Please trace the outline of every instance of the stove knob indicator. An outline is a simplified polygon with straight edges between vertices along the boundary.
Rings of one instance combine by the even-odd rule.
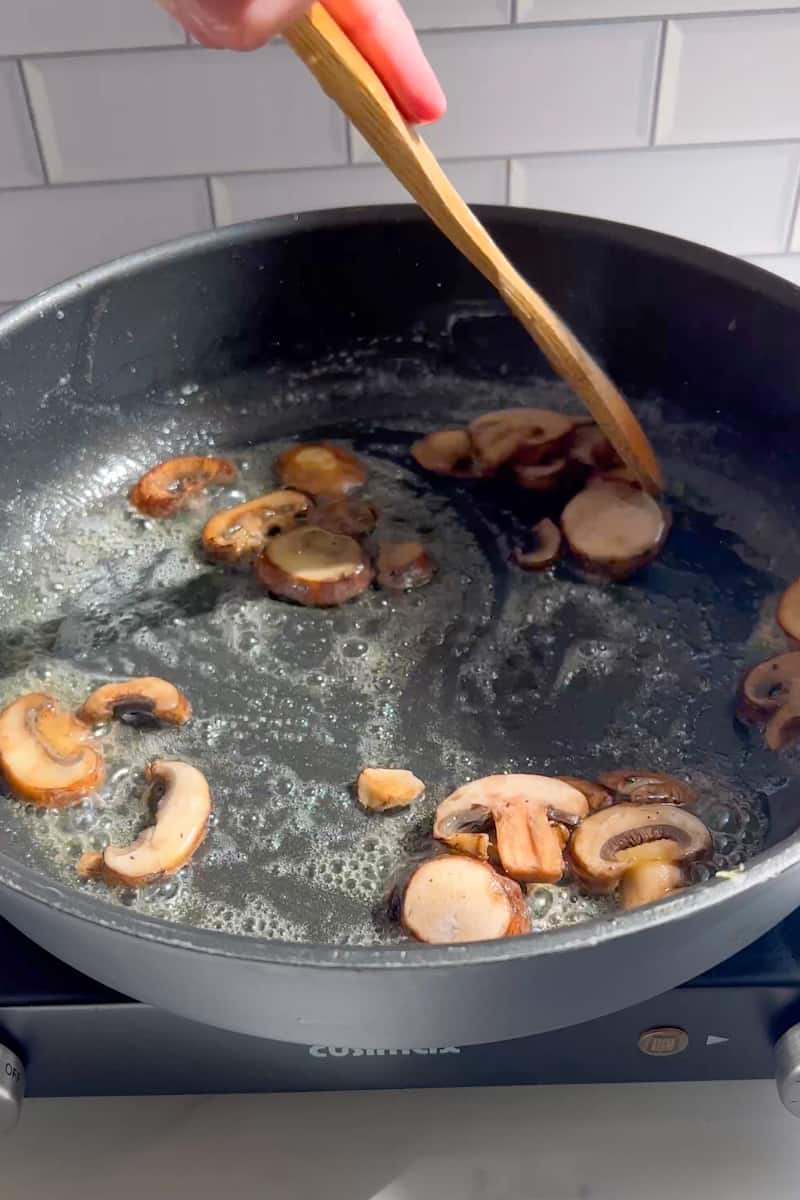
[[[22,1061],[10,1050],[0,1043],[0,1135],[11,1132],[17,1124],[21,1111],[25,1088],[25,1073]]]
[[[776,1078],[778,1090],[782,1103],[793,1116],[800,1117],[800,1024],[795,1024],[785,1032],[776,1044]]]

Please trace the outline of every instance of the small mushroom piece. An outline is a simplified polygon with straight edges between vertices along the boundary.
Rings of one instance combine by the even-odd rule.
[[[277,469],[280,480],[286,488],[296,489],[314,496],[341,496],[359,490],[367,481],[367,470],[362,461],[349,451],[329,443],[305,443],[292,446],[278,456]]]
[[[250,558],[262,550],[268,538],[291,529],[310,512],[311,503],[308,497],[292,489],[282,489],[266,494],[248,502],[216,513],[205,525],[201,538],[204,550],[209,557],[232,564]]]
[[[377,557],[377,582],[383,588],[394,591],[406,591],[426,585],[431,581],[437,571],[437,567],[420,542],[407,541],[405,542],[384,542],[379,545]]]
[[[119,682],[103,685],[90,694],[78,712],[79,719],[90,725],[118,718],[123,724],[146,728],[158,726],[162,722],[183,725],[191,718],[191,706],[189,700],[174,684],[157,677],[138,677]]]
[[[656,863],[682,866],[709,857],[712,849],[711,835],[703,823],[686,809],[666,804],[643,804],[621,803],[592,814],[581,823],[572,835],[569,847],[569,856],[575,874],[588,891],[603,894],[612,893],[631,870]],[[659,897],[656,893],[642,900],[644,876],[639,875],[629,887],[642,903]],[[652,873],[648,886],[653,889],[659,878]]]
[[[201,456],[187,456],[173,458],[157,465],[144,474],[129,492],[129,501],[141,512],[152,517],[167,517],[184,508],[210,486],[228,483],[235,479],[237,472],[233,463],[225,458]]]
[[[608,807],[614,802],[614,795],[601,783],[575,777],[561,776],[561,780],[582,793],[587,801],[590,812],[596,812]]]
[[[472,832],[462,832],[448,835],[446,842],[449,848],[459,853],[465,854],[485,861],[489,858],[490,846],[490,839],[488,833]]]
[[[432,473],[458,478],[472,478],[481,473],[474,460],[474,449],[469,433],[466,429],[448,429],[431,433],[415,442],[411,448],[411,455],[422,468]]]
[[[82,856],[78,868],[81,875],[102,877],[106,882],[131,887],[140,887],[164,877],[173,875],[188,862],[206,835],[212,805],[208,783],[200,771],[185,762],[157,760],[146,768],[146,779],[163,790],[156,804],[155,820],[130,845],[123,847],[108,846],[102,853],[88,852]]]
[[[379,812],[406,807],[423,797],[426,785],[410,771],[402,769],[368,768],[361,769],[357,781],[357,797],[361,805],[366,809]]]
[[[521,569],[531,571],[545,570],[554,564],[560,556],[562,543],[562,533],[551,519],[545,518],[534,525],[531,531],[533,545],[526,550],[516,546],[512,552],[512,560]]]
[[[800,645],[800,579],[796,579],[784,592],[779,602],[777,612],[777,620],[786,636],[794,643]]]
[[[65,710],[52,695],[32,693],[17,698],[0,713],[0,766],[10,789],[17,797],[45,807],[64,807],[75,803],[98,787],[104,779],[104,762],[92,739],[91,731],[86,724]]]
[[[791,691],[786,703],[769,718],[765,728],[765,738],[768,748],[777,751],[782,750],[795,743],[800,737],[800,686]]]
[[[640,804],[653,803],[684,806],[694,804],[695,796],[691,788],[683,782],[669,775],[657,772],[630,770],[614,770],[600,774],[597,781],[611,794],[614,803],[629,802]]]
[[[555,456],[562,447],[566,445],[574,428],[574,419],[550,410],[534,408],[513,408],[486,413],[471,422],[469,430],[476,456],[485,469],[495,471],[508,462],[535,464]]]
[[[559,882],[564,870],[562,843],[555,826],[560,824],[573,827],[589,812],[588,800],[579,790],[560,780],[532,774],[512,774],[485,777],[459,788],[438,806],[432,836],[448,845],[453,835],[478,832],[490,822],[494,823],[497,854],[505,872],[514,879],[524,882]]]
[[[564,480],[566,474],[568,463],[566,458],[561,457],[537,464],[514,464],[513,469],[515,482],[525,490],[535,492],[545,492],[553,490],[561,485]]]
[[[405,888],[402,904],[402,923],[408,933],[419,941],[434,944],[458,943],[489,940],[530,933],[530,919],[526,903],[519,885],[497,873],[488,863],[458,855],[443,854],[421,864],[412,874]]]
[[[256,574],[261,583],[274,595],[308,606],[331,607],[351,600],[370,586],[374,573],[370,562],[359,543],[355,539],[330,532],[312,525],[305,525],[271,539],[256,561]]]
[[[601,481],[586,488],[571,500],[562,513],[561,526],[571,552],[580,564],[593,573],[617,580],[628,578],[655,558],[663,546],[670,528],[670,515],[655,499],[642,490],[626,484]]]
[[[347,496],[323,503],[314,509],[311,519],[315,525],[328,531],[359,539],[364,538],[375,529],[378,519],[378,511],[372,504],[356,497]]]
[[[619,904],[622,909],[629,910],[661,899],[688,885],[689,880],[687,872],[681,864],[671,862],[653,861],[643,862],[634,866],[623,876],[619,893]]]
[[[620,460],[611,443],[599,427],[591,421],[578,425],[574,430],[568,449],[568,456],[571,461],[578,463],[594,472],[609,470],[621,465]]]
[[[772,714],[784,706],[800,688],[800,651],[790,651],[759,663],[748,671],[740,685],[737,701],[737,712],[741,720],[760,724],[766,722]]]

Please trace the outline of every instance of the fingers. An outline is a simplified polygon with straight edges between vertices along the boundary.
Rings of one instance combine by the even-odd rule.
[[[446,111],[446,99],[439,83],[421,48],[410,22],[398,0],[323,0],[324,5],[380,76],[405,118],[414,123],[427,123],[439,119]]]
[[[236,50],[252,50],[264,44],[308,8],[310,0],[158,0],[162,7],[177,19],[197,41],[206,46]]]

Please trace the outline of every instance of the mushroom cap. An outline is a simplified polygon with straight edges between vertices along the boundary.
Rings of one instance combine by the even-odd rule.
[[[510,774],[485,777],[460,787],[438,806],[433,829],[434,837],[448,844],[452,835],[475,831],[490,820],[494,822],[497,852],[505,873],[520,881],[557,882],[562,876],[564,867],[562,845],[554,824],[574,825],[588,813],[588,802],[580,791],[561,780],[530,774]]]
[[[376,563],[378,585],[390,591],[405,591],[420,587],[430,583],[438,568],[421,543],[416,541],[404,541],[400,542],[380,542]]]
[[[797,579],[786,589],[780,599],[777,611],[777,621],[786,635],[793,643],[800,644],[800,579]]]
[[[341,604],[360,594],[370,586],[374,575],[371,564],[359,542],[353,538],[331,532],[312,525],[305,525],[271,539],[256,561],[256,576],[274,594],[307,605],[326,607]]]
[[[166,460],[147,471],[129,491],[129,500],[140,511],[152,517],[167,517],[186,506],[192,499],[209,486],[232,481],[237,475],[236,467],[230,460],[211,456],[183,456]]]
[[[304,443],[291,446],[278,456],[277,471],[283,485],[315,496],[338,496],[350,493],[363,487],[367,479],[367,470],[361,460],[351,452],[330,443]]]
[[[138,887],[175,873],[188,862],[205,836],[211,811],[211,797],[209,787],[204,775],[190,764],[181,761],[159,760],[148,765],[146,776],[148,780],[162,783],[165,789],[157,804],[155,819],[130,845],[123,847],[107,847],[102,856],[101,874],[110,882]],[[91,863],[85,863],[85,869],[91,870]]]
[[[136,724],[137,720],[130,720],[126,715],[126,710],[178,725],[185,724],[191,716],[191,706],[187,697],[172,683],[158,677],[137,677],[105,684],[95,690],[84,702],[78,714],[79,718],[89,724],[96,724],[116,717],[126,723]]]
[[[533,465],[556,454],[560,447],[566,444],[574,429],[574,419],[552,410],[522,407],[495,411],[483,414],[470,423],[469,432],[477,458],[491,472],[511,461]]]
[[[791,651],[770,658],[751,668],[743,678],[737,699],[737,710],[741,720],[763,722],[773,713],[784,706],[800,685],[800,651]]]
[[[576,777],[562,776],[561,780],[582,793],[587,801],[590,812],[595,812],[610,806],[614,802],[614,798],[609,790],[602,783]]]
[[[469,432],[465,429],[446,429],[433,432],[416,441],[411,448],[411,455],[421,467],[429,472],[456,478],[472,478],[481,474],[480,468],[474,461],[474,449]]]
[[[576,426],[569,443],[568,458],[594,471],[612,469],[620,465],[620,460],[611,443],[599,427],[592,420]]]
[[[442,854],[423,863],[413,872],[405,888],[402,905],[402,921],[407,933],[421,941],[436,944],[445,944],[489,940],[530,932],[530,919],[522,892],[516,883],[499,875],[488,863],[460,855]]]
[[[42,806],[62,807],[75,803],[101,785],[104,775],[103,757],[94,744],[89,727],[64,709],[54,697],[44,693],[31,693],[18,698],[0,712],[0,766],[10,788],[15,795]]]
[[[611,793],[615,802],[675,804],[681,807],[694,803],[695,796],[691,788],[685,783],[669,775],[660,772],[630,769],[622,770],[618,769],[602,773],[598,777],[598,783]]]
[[[513,469],[515,482],[525,490],[535,492],[545,492],[553,490],[563,482],[569,461],[562,456],[545,462],[530,464],[515,464]]]
[[[571,837],[569,851],[570,860],[577,876],[590,890],[602,893],[613,891],[628,870],[641,863],[654,861],[686,864],[707,857],[712,849],[711,835],[701,820],[686,810],[674,805],[620,803],[591,815],[580,824]]]
[[[560,557],[562,542],[562,535],[556,524],[550,518],[545,518],[533,526],[531,530],[533,545],[528,551],[516,546],[512,552],[513,562],[523,570],[544,570],[551,566]]]
[[[315,507],[310,519],[313,524],[328,531],[360,539],[365,537],[375,529],[378,519],[378,510],[366,500],[351,495],[324,501]]]
[[[610,578],[626,579],[655,558],[667,538],[671,521],[668,513],[659,502],[641,489],[628,484],[601,480],[584,489],[567,504],[561,516],[562,530],[574,557],[589,570]]]
[[[307,514],[311,507],[311,500],[301,492],[290,489],[279,489],[242,504],[218,512],[209,519],[202,532],[201,539],[207,556],[226,562],[237,562],[260,551],[269,537],[293,528],[299,519]]]

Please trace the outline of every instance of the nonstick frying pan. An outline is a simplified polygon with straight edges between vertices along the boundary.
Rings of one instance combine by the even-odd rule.
[[[562,564],[552,576],[527,576],[507,563],[513,541],[545,508],[493,486],[424,478],[407,453],[416,435],[494,408],[533,402],[576,411],[574,403],[485,285],[413,208],[379,208],[286,217],[195,237],[100,268],[34,299],[0,322],[2,573],[0,580],[0,700],[43,686],[76,704],[97,681],[131,674],[162,673],[187,690],[197,716],[183,731],[150,733],[117,727],[105,739],[110,781],[95,798],[54,815],[0,797],[0,909],[14,924],[57,955],[124,993],[214,1025],[294,1042],[397,1048],[498,1041],[592,1018],[666,990],[731,955],[790,912],[800,885],[800,756],[771,754],[734,720],[732,698],[743,667],[780,648],[770,607],[784,584],[800,573],[799,483],[794,446],[800,391],[800,291],[755,268],[685,242],[611,223],[549,213],[485,208],[480,213],[504,249],[565,317],[635,403],[670,479],[675,528],[661,560],[629,584],[598,586]],[[691,780],[715,840],[717,875],[662,903],[622,916],[565,888],[531,896],[535,933],[501,942],[434,948],[402,940],[383,899],[394,872],[425,851],[434,804],[466,779],[503,770],[592,776],[615,765],[661,768]],[[338,439],[365,457],[385,532],[421,535],[441,564],[437,581],[419,593],[390,597],[376,591],[339,610],[303,610],[266,597],[247,576],[210,567],[195,549],[206,509],[169,522],[146,522],[128,511],[125,491],[146,467],[174,453],[222,451],[238,459],[244,494],[267,490],[276,453],[294,439]],[[131,832],[143,821],[142,767],[153,755],[188,757],[206,772],[216,798],[216,824],[194,864],[177,878],[140,894],[78,883],[75,867],[82,849]],[[366,762],[411,767],[428,782],[427,800],[403,816],[367,816],[353,803],[352,780]]]

